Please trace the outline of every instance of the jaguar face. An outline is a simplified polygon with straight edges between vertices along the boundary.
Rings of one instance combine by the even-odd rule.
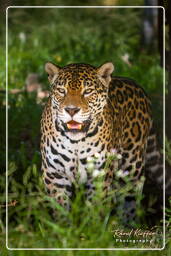
[[[106,103],[108,95],[108,87],[111,80],[111,74],[114,68],[112,63],[107,63],[97,68],[89,65],[83,64],[71,64],[62,68],[59,67],[49,62],[45,64],[45,69],[48,74],[48,78],[52,86],[51,94],[50,94],[52,106],[53,115],[56,120],[58,127],[66,132],[73,134],[76,133],[86,133],[91,125],[92,120],[101,114]]]

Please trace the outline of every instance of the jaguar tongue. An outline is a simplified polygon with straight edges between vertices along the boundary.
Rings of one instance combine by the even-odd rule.
[[[82,124],[72,120],[71,121],[67,123],[67,127],[68,129],[72,129],[81,130],[82,126]]]

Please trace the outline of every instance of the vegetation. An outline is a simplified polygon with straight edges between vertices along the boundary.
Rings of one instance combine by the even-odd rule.
[[[8,246],[14,248],[51,248],[103,248],[126,247],[162,247],[162,242],[159,237],[152,245],[146,244],[122,244],[115,241],[112,230],[123,226],[121,219],[121,209],[116,206],[116,213],[109,218],[109,201],[104,205],[102,193],[95,195],[94,204],[82,204],[82,197],[85,189],[80,188],[80,192],[75,200],[71,213],[67,213],[51,199],[46,196],[41,176],[41,161],[39,145],[40,135],[40,123],[41,113],[46,99],[38,100],[35,92],[29,93],[24,90],[27,76],[31,73],[37,73],[43,89],[47,90],[49,87],[44,70],[44,63],[49,60],[62,66],[67,64],[76,62],[87,63],[98,66],[107,61],[112,61],[115,66],[114,75],[130,77],[142,85],[152,99],[154,115],[159,135],[162,133],[162,95],[163,91],[162,69],[160,65],[160,58],[156,48],[149,52],[148,47],[141,46],[142,9],[22,9],[9,9],[8,60],[8,87],[10,91],[15,88],[23,90],[16,94],[9,93],[8,98],[8,171],[9,203],[16,200],[16,204],[9,206],[8,215],[9,219],[8,230]],[[1,200],[2,204],[1,211],[2,220],[0,224],[3,240],[5,232],[5,210],[3,206],[5,201],[4,183],[4,176],[0,176],[0,182],[2,189]],[[128,190],[130,186],[129,178],[125,176],[126,186],[116,195],[118,204],[122,205],[124,195]],[[0,154],[1,166],[5,171],[5,136],[3,136]],[[5,124],[5,101],[4,94],[0,93],[0,103],[2,108],[1,115],[2,124]],[[139,203],[143,197],[141,191],[143,180],[136,184],[139,189],[134,191]],[[113,255],[113,251],[88,251],[88,255]],[[142,252],[147,255],[169,255],[169,248],[168,251]],[[25,255],[24,251],[3,251],[3,255]],[[116,251],[115,255],[139,255],[139,252]],[[5,75],[0,69],[1,89],[5,88]],[[137,211],[141,222],[145,216],[140,206]],[[68,256],[77,255],[82,253],[75,251],[62,252]],[[167,146],[167,157],[171,160],[171,149],[168,141]],[[1,125],[1,134],[5,134],[5,125]],[[29,251],[27,255],[37,255],[37,251]],[[49,255],[49,252],[39,251],[39,255]],[[56,255],[61,255],[60,251],[50,252]],[[98,180],[104,177],[99,177],[96,181],[98,187]],[[3,64],[5,68],[5,58]],[[167,241],[169,247],[169,237]],[[58,212],[57,216],[54,212]],[[149,226],[145,223],[145,227]]]

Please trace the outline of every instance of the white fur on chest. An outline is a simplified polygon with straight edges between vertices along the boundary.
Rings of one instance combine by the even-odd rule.
[[[104,161],[105,157],[105,151],[104,149],[102,153],[101,151],[101,144],[99,143],[97,147],[94,146],[95,142],[88,138],[84,138],[86,139],[82,141],[74,141],[74,142],[70,140],[64,136],[59,135],[56,139],[56,142],[52,141],[51,140],[51,144],[55,150],[59,153],[58,155],[54,155],[51,151],[49,146],[48,151],[48,153],[50,157],[50,162],[54,160],[56,158],[61,162],[63,163],[66,172],[68,176],[73,179],[73,174],[70,170],[74,167],[75,169],[77,178],[78,178],[77,182],[82,183],[86,183],[87,181],[87,166],[84,162],[84,165],[81,160],[86,159],[89,157],[94,157],[95,153],[99,153],[99,157],[96,161],[94,168],[98,169]],[[63,160],[60,154],[67,156],[70,160],[67,162]],[[59,166],[56,166],[57,170],[59,169]],[[62,168],[60,168],[61,170],[62,172]]]

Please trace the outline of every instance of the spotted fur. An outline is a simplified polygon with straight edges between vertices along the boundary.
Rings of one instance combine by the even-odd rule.
[[[96,164],[96,169],[101,170],[105,167],[106,153],[115,148],[123,157],[119,163],[119,167],[124,170],[130,171],[135,168],[134,178],[138,179],[142,173],[145,165],[145,159],[149,167],[150,158],[158,157],[155,142],[151,145],[150,140],[154,136],[152,132],[152,123],[150,101],[143,89],[134,82],[133,80],[121,77],[111,77],[114,68],[112,63],[107,63],[97,68],[87,64],[71,64],[61,68],[51,63],[47,63],[45,68],[48,74],[51,87],[50,96],[43,112],[41,123],[41,131],[42,135],[41,140],[42,166],[44,181],[48,191],[53,198],[54,196],[59,203],[68,209],[74,192],[74,184],[84,183],[87,190],[87,194],[90,195],[94,188],[92,175],[87,172],[87,157],[91,157],[98,152],[100,156]],[[82,124],[81,130],[76,129],[70,130],[65,125],[72,120]],[[108,186],[112,186],[113,170],[111,170],[106,173],[106,181],[109,179]],[[157,168],[158,162],[152,164],[153,169]]]

